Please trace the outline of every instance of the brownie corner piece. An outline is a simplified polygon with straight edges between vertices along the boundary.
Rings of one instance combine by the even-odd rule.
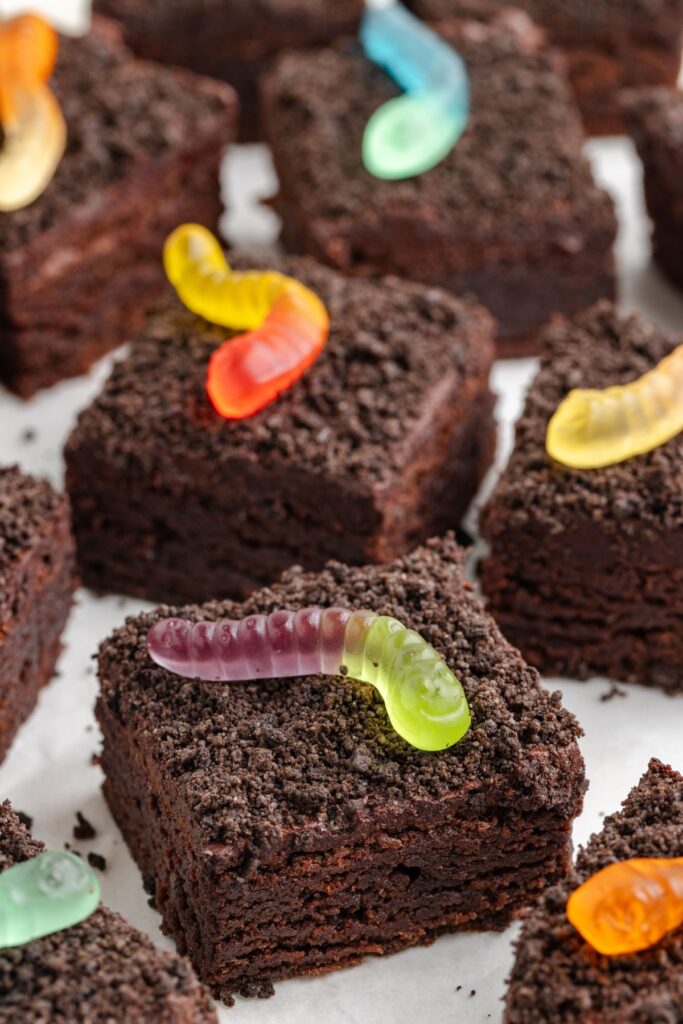
[[[628,129],[633,138],[643,165],[646,204],[653,226],[653,253],[655,261],[674,284],[683,289],[683,94],[672,88],[634,90],[623,99]]]
[[[93,914],[77,925],[11,949],[0,949],[0,1021],[4,1024],[48,1024],[84,1022],[88,1024],[169,1024],[217,1024],[217,1017],[209,996],[198,982],[189,963],[173,953],[157,950],[151,940],[129,924],[119,915],[100,904]],[[0,803],[0,872],[37,856],[45,850],[43,844],[32,837],[8,802]]]
[[[216,995],[252,994],[283,978],[351,966],[365,957],[433,941],[439,934],[464,929],[499,929],[570,867],[570,827],[582,804],[585,782],[576,722],[500,634],[462,574],[463,551],[447,536],[385,566],[352,567],[332,562],[319,574],[292,568],[275,587],[257,592],[244,603],[218,602],[182,610],[185,615],[216,620],[313,606],[367,608],[395,617],[420,633],[445,659],[465,688],[473,717],[472,730],[457,746],[432,755],[409,746],[391,729],[382,700],[372,687],[339,678],[317,676],[222,686],[175,678],[153,665],[147,653],[147,632],[160,615],[175,614],[169,607],[130,620],[100,648],[97,714],[102,730],[106,799],[144,876],[151,878],[164,925]]]
[[[97,590],[116,590],[173,602],[242,595],[275,579],[292,563],[318,570],[332,557],[349,563],[386,562],[433,535],[457,528],[491,462],[495,445],[494,400],[488,384],[493,355],[492,322],[485,309],[442,291],[393,279],[374,281],[347,279],[309,259],[290,259],[276,265],[318,292],[331,314],[331,335],[319,359],[293,387],[252,418],[226,421],[215,412],[205,392],[208,359],[227,334],[183,309],[175,299],[147,323],[94,402],[82,415],[66,446],[67,486],[72,503],[80,571],[85,583]]]
[[[378,107],[398,93],[388,74],[365,58],[360,45],[350,40],[313,53],[283,55],[263,85],[264,120],[280,183],[276,204],[283,220],[283,239],[291,251],[306,252],[348,273],[394,273],[463,294],[473,294],[497,319],[499,352],[516,356],[536,350],[538,329],[555,313],[574,313],[601,298],[615,296],[613,246],[617,223],[610,197],[596,186],[582,149],[583,133],[572,97],[552,51],[543,47],[541,34],[528,18],[507,15],[487,23],[447,21],[437,28],[463,57],[470,73],[473,111],[463,136],[440,164],[420,176],[404,181],[382,181],[368,173],[362,163],[362,137],[369,118]]]
[[[56,661],[61,649],[61,635],[71,608],[76,583],[74,543],[71,534],[68,500],[46,482],[24,474],[16,466],[0,468],[0,761],[4,758],[20,726],[33,710],[40,690],[52,678]]]
[[[601,832],[593,835],[578,855],[575,868],[567,879],[548,889],[526,920],[516,946],[516,955],[508,986],[504,1024],[583,1024],[590,1019],[591,1024],[667,1024],[679,1021],[683,999],[683,927],[669,933],[654,947],[638,953],[614,957],[601,956],[590,947],[568,921],[565,910],[571,893],[591,876],[616,861],[637,858],[683,857],[683,776],[654,758],[639,784],[630,792],[620,811],[606,818]]]
[[[683,690],[683,499],[680,483],[683,460],[683,434],[652,451],[601,469],[577,470],[554,463],[545,450],[548,421],[571,389],[626,385],[654,368],[675,346],[678,341],[637,314],[624,318],[610,303],[602,303],[573,320],[560,320],[547,329],[539,373],[530,386],[511,458],[482,516],[482,531],[491,551],[482,566],[482,587],[490,609],[507,638],[544,674],[583,679],[596,675],[661,687],[672,694]]]
[[[197,221],[214,229],[222,212],[218,172],[224,147],[232,139],[237,102],[229,86],[185,71],[142,62],[123,46],[116,31],[96,19],[89,34],[81,38],[60,38],[56,68],[49,84],[61,108],[67,127],[67,146],[54,176],[42,194],[28,206],[0,215],[0,380],[21,397],[29,398],[39,389],[83,372],[107,351],[126,342],[162,293],[166,283],[161,260],[164,239],[181,221]]]

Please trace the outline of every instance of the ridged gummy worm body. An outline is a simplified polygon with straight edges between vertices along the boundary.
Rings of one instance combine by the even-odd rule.
[[[584,469],[600,468],[621,462],[659,447],[683,431],[683,344],[652,370],[627,385],[610,387],[604,390],[578,389],[571,391],[558,408],[548,426],[546,444],[547,452],[555,461],[573,468]]]
[[[164,249],[164,265],[169,279],[187,308],[209,321],[229,328],[248,332],[225,342],[211,356],[207,376],[207,391],[214,407],[225,418],[239,419],[255,414],[293,384],[316,361],[329,336],[329,317],[321,300],[298,281],[276,272],[231,272],[219,243],[209,231],[200,225],[185,224],[170,234]]]
[[[394,618],[367,611],[352,611],[338,608],[324,609],[315,607],[298,611],[280,610],[267,615],[253,615],[244,619],[194,623],[183,619],[163,619],[149,630],[148,647],[152,660],[175,674],[214,682],[280,678],[314,674],[341,675],[375,686],[383,698],[392,726],[409,744],[424,750],[442,750],[461,740],[470,727],[470,713],[462,685],[431,645],[418,634]]]
[[[83,859],[70,852],[46,851],[33,858],[13,865],[0,873],[0,948],[19,946],[70,927],[86,919],[98,906],[100,895],[99,883],[93,871]]]
[[[450,152],[465,128],[469,113],[469,80],[464,62],[451,46],[395,0],[375,0],[368,4],[362,21],[360,36],[365,52],[370,60],[386,69],[404,91],[404,95],[386,102],[370,117],[363,138],[363,157],[366,168],[377,177],[391,179],[407,178],[423,173],[436,165]]]
[[[683,925],[683,857],[673,858],[635,858],[614,863],[599,871],[571,894],[567,906],[567,916],[586,941],[604,955],[621,956],[647,949],[659,942],[665,935]]]
[[[0,211],[9,212],[24,207],[41,195],[54,175],[66,145],[66,126],[58,103],[47,84],[55,64],[57,52],[57,36],[53,29],[40,17],[26,13],[0,24],[0,121],[5,139],[0,150]]]

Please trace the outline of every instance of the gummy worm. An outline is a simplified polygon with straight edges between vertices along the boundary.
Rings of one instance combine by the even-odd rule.
[[[94,872],[83,859],[72,853],[46,851],[31,859],[11,866],[0,874],[0,948],[15,947],[68,928],[84,920],[92,914],[99,904],[100,886]]]
[[[45,191],[56,170],[66,145],[66,126],[57,101],[47,85],[56,61],[58,41],[56,33],[43,19],[35,15],[27,14],[9,20],[0,27],[0,122],[4,136],[0,151],[0,211],[7,212],[27,206]]]
[[[253,615],[244,619],[194,623],[183,619],[162,619],[149,630],[148,648],[152,661],[178,675],[205,680],[230,682],[272,678],[284,678],[312,674],[341,675],[374,686],[383,698],[392,727],[410,744],[425,751],[443,750],[458,742],[470,728],[470,712],[462,685],[435,650],[418,633],[402,625],[397,619],[367,611],[311,607],[297,612],[282,610],[266,615]]]
[[[164,264],[168,278],[187,308],[211,322],[237,330],[242,329],[249,332],[227,341],[215,351],[210,360],[207,377],[207,391],[216,411],[227,419],[238,419],[253,415],[273,401],[303,375],[319,356],[329,336],[329,317],[324,305],[316,295],[297,281],[277,272],[231,272],[218,240],[201,225],[187,224],[181,226],[169,236],[164,249]]]
[[[683,431],[683,345],[680,345],[655,368],[633,382],[623,386],[615,386],[602,390],[578,389],[571,391],[560,405],[549,423],[546,441],[547,452],[556,461],[572,468],[585,469],[600,468],[621,462],[659,447]]]
[[[612,864],[599,871],[571,894],[567,906],[568,919],[591,946],[604,955],[619,956],[637,952],[651,947],[666,935],[683,924],[683,858],[635,858]]]
[[[366,0],[366,8],[361,24],[360,37],[365,53],[370,60],[386,69],[404,91],[403,95],[384,104],[372,115],[366,127],[363,140],[363,159],[367,170],[377,178],[402,179],[418,175],[432,168],[447,156],[464,131],[469,115],[469,78],[464,62],[455,50],[396,0]]]

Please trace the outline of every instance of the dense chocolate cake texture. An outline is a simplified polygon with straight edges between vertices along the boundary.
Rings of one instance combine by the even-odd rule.
[[[378,282],[350,281],[308,260],[291,260],[278,265],[318,292],[330,312],[332,327],[326,349],[305,376],[267,408],[249,419],[227,421],[214,411],[205,392],[208,358],[228,333],[187,312],[175,298],[148,323],[93,404],[82,415],[66,447],[67,485],[72,501],[81,572],[87,585],[175,602],[245,594],[261,583],[271,582],[293,562],[317,569],[334,556],[351,563],[385,562],[432,535],[458,525],[490,463],[496,439],[488,377],[493,355],[491,318],[481,308],[440,291],[391,279]]]
[[[218,1024],[210,999],[198,982],[189,963],[178,955],[157,950],[151,941],[106,907],[100,906],[91,916],[77,925],[19,947],[0,949],[0,1024],[152,1024]],[[41,853],[45,847],[33,838],[6,801],[0,805],[0,872]]]
[[[37,200],[23,209],[3,214],[0,235],[0,379],[24,397],[64,377],[82,372],[103,352],[126,340],[129,332],[141,324],[150,305],[154,305],[165,283],[160,254],[166,235],[182,220],[196,220],[214,228],[221,213],[218,172],[223,147],[230,141],[236,106],[233,94],[226,85],[135,60],[110,27],[98,23],[85,39],[61,38],[57,66],[50,84],[61,106],[67,124],[68,146],[51,183]]]
[[[397,182],[375,179],[364,168],[361,155],[364,129],[372,112],[398,92],[389,75],[368,60],[352,40],[313,54],[287,54],[267,79],[264,92],[266,127],[280,182],[277,207],[283,218],[285,243],[294,251],[306,252],[348,273],[394,273],[463,294],[472,292],[497,317],[499,351],[513,356],[535,349],[538,329],[555,312],[572,313],[614,292],[613,243],[616,227],[611,201],[594,183],[582,150],[583,134],[567,85],[536,28],[522,15],[508,13],[490,25],[452,22],[441,27],[445,39],[463,55],[471,77],[472,112],[466,131],[451,153],[434,169],[416,178]]]
[[[333,563],[317,575],[292,568],[273,589],[260,590],[244,603],[216,602],[180,611],[193,619],[231,617],[311,606],[365,608],[393,616],[420,633],[440,653],[465,688],[473,718],[472,729],[458,745],[432,755],[411,747],[391,729],[382,699],[372,687],[341,678],[312,677],[223,685],[180,679],[155,666],[147,652],[147,634],[154,621],[175,611],[167,607],[130,620],[100,648],[97,715],[102,729],[106,797],[172,935],[214,993],[228,1000],[232,993],[267,994],[273,980],[350,966],[369,954],[389,953],[454,930],[502,928],[548,884],[564,875],[570,862],[570,824],[581,806],[585,783],[576,722],[501,636],[462,576],[462,552],[449,536],[386,566],[355,568]]]
[[[553,463],[545,449],[548,421],[571,388],[602,388],[629,383],[655,367],[673,348],[677,341],[639,316],[621,317],[609,303],[602,303],[573,321],[560,320],[547,330],[539,374],[531,386],[517,430],[514,453],[483,515],[482,528],[492,553],[483,563],[482,584],[489,606],[506,636],[545,674],[584,678],[594,674],[659,686],[673,693],[683,688],[683,435],[650,452],[600,470],[573,470]]]
[[[505,1024],[645,1024],[678,1024],[683,1018],[683,929],[679,928],[645,951],[625,956],[606,957],[593,950],[567,920],[566,907],[570,894],[591,876],[612,863],[633,858],[658,858],[683,857],[683,777],[653,758],[645,775],[625,800],[621,811],[605,819],[603,830],[592,837],[577,857],[576,868],[567,879],[547,891],[526,921],[516,947],[516,957],[507,994]]]
[[[71,606],[75,583],[75,552],[70,530],[68,501],[47,483],[25,475],[16,467],[0,468],[0,761],[5,756],[20,726],[32,711],[41,688],[50,681],[61,646],[60,638]]]
[[[355,33],[363,6],[362,0],[336,0],[331,4],[325,0],[169,0],[148,0],[144,5],[135,0],[94,0],[95,9],[121,23],[126,41],[137,54],[151,60],[187,67],[197,72],[227,80],[239,93],[241,133],[243,140],[253,140],[260,135],[258,92],[259,79],[270,66],[276,55],[284,50],[309,48],[329,43],[339,36]]]
[[[645,193],[648,211],[653,224],[653,239],[654,259],[674,284],[683,289],[683,95],[674,89],[661,88],[633,92],[625,101],[628,125],[643,163]]]
[[[414,0],[414,9],[423,17],[429,19],[449,19],[455,17],[491,18],[508,5],[524,9],[547,32],[550,40],[561,48],[571,83],[587,129],[592,134],[621,133],[624,127],[620,98],[623,90],[637,86],[675,85],[680,70],[683,35],[683,0],[571,0],[516,0],[513,6],[505,0]]]

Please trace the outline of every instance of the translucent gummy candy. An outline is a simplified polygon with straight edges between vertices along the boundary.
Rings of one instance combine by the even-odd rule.
[[[360,38],[366,54],[370,60],[386,69],[404,91],[403,95],[387,102],[374,113],[366,127],[363,143],[363,159],[367,170],[377,178],[402,179],[416,176],[434,167],[449,153],[464,131],[469,117],[469,80],[464,61],[445,41],[396,1],[386,3],[374,3],[366,8],[361,27]]]
[[[81,858],[72,853],[47,851],[31,859],[14,865],[0,873],[0,948],[19,946],[70,927],[88,918],[98,906],[100,895],[99,883],[92,870]]]
[[[461,684],[432,646],[416,632],[403,626],[398,620],[367,611],[309,608],[296,612],[284,610],[239,620],[194,623],[187,620],[164,619],[150,629],[148,640],[149,655],[159,665],[178,675],[216,682],[232,682],[264,678],[283,678],[310,674],[343,675],[374,686],[382,696],[393,728],[410,744],[422,750],[437,751],[454,745],[467,733],[471,723],[469,707]]]
[[[556,411],[549,424],[546,441],[547,452],[556,461],[572,468],[587,469],[600,468],[621,462],[654,449],[665,443],[683,430],[683,345],[680,345],[654,369],[631,383],[602,390],[578,389],[571,391]]]
[[[572,893],[567,906],[567,915],[571,923],[591,946],[604,955],[621,956],[647,949],[659,942],[664,936],[683,924],[683,858],[636,858],[612,864],[598,872]]]
[[[0,25],[0,117],[4,138],[0,153],[0,211],[8,212],[26,206],[43,193],[54,175],[66,145],[66,126],[57,101],[46,84],[53,70],[57,52],[57,36],[53,29],[39,16],[27,14],[11,19]]]
[[[228,265],[220,245],[213,235],[200,225],[186,224],[175,230],[166,242],[163,258],[167,275],[186,307],[211,322],[236,330],[250,331],[227,341],[211,356],[207,377],[207,391],[214,407],[223,417],[238,419],[252,415],[265,407],[303,375],[319,356],[328,338],[329,318],[326,309],[316,295],[297,281],[277,272],[233,272]]]

